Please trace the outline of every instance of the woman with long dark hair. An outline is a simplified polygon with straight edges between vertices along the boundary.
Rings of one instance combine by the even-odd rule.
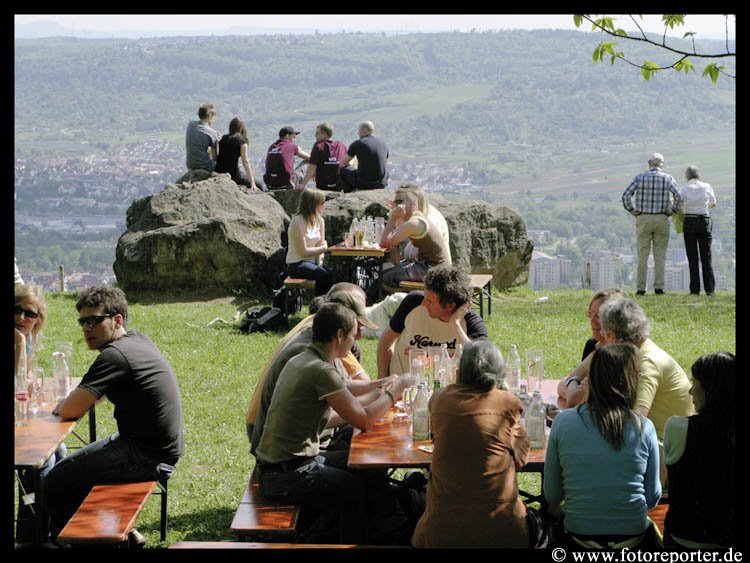
[[[229,123],[229,132],[223,136],[219,142],[219,149],[214,172],[219,173],[229,173],[235,183],[248,187],[253,191],[267,191],[260,178],[254,177],[248,158],[248,147],[249,139],[245,123],[238,117],[234,117]],[[241,174],[238,164],[240,158],[246,175]]]
[[[325,236],[325,224],[322,214],[325,201],[325,193],[317,188],[307,188],[301,192],[298,213],[293,216],[288,228],[288,246],[286,258],[288,276],[316,280],[315,295],[324,295],[333,284],[334,278],[332,271],[323,266],[324,253],[328,247]]]
[[[738,545],[735,505],[737,492],[735,488],[735,396],[736,364],[735,355],[728,352],[715,352],[700,356],[691,367],[693,383],[690,391],[697,414],[689,417],[670,416],[665,426],[664,443],[665,461],[668,473],[669,507],[665,521],[664,547],[677,550],[721,548]]]
[[[588,400],[574,409],[563,410],[555,419],[551,431],[546,455],[543,491],[553,513],[564,512],[559,543],[574,550],[589,549],[648,549],[656,545],[655,532],[648,518],[648,511],[657,504],[661,495],[658,441],[653,423],[635,410],[640,361],[639,349],[629,342],[600,346],[592,353]]]

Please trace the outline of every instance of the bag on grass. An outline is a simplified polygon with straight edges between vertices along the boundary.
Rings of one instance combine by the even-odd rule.
[[[240,322],[239,328],[241,332],[247,333],[273,331],[274,332],[287,331],[289,328],[287,318],[279,308],[265,306],[265,307],[256,306],[247,309]]]

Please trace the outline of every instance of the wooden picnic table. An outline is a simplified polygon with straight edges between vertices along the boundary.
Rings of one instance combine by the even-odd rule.
[[[343,242],[327,248],[327,251],[335,262],[334,267],[337,282],[344,281],[355,283],[357,282],[353,273],[356,267],[360,267],[370,271],[377,272],[378,301],[382,299],[382,281],[383,265],[385,258],[389,251],[387,248],[377,246],[373,247],[369,246],[351,247],[346,247]]]
[[[35,528],[34,547],[39,547],[44,540],[43,534],[46,530],[45,521],[47,517],[42,500],[41,471],[44,465],[57,449],[74,430],[78,420],[65,420],[51,413],[57,403],[53,402],[40,407],[36,413],[29,413],[29,426],[14,426],[14,469],[18,471],[27,471],[31,473],[32,490],[25,493],[34,495],[34,512]],[[89,434],[91,440],[95,440],[96,433],[94,411],[93,405],[89,413]],[[71,378],[72,388],[76,388],[82,378]]]

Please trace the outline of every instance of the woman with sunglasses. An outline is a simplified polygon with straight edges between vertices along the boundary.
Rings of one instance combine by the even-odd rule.
[[[15,368],[17,372],[20,358],[25,356],[26,371],[30,370],[35,352],[39,349],[41,334],[46,318],[46,305],[41,287],[31,284],[15,285],[15,339],[16,345]]]
[[[15,285],[15,340],[16,344],[15,367],[17,373],[20,358],[25,357],[26,371],[31,370],[35,353],[39,350],[41,338],[41,332],[46,320],[47,309],[42,288],[33,284]],[[33,505],[29,505],[19,502],[18,509],[18,518],[16,530],[16,541],[21,545],[31,544],[34,536],[34,522],[32,509]],[[50,471],[57,461],[66,456],[67,450],[64,442],[48,459],[41,470],[42,479]],[[23,493],[20,486],[26,491],[31,491],[33,485],[31,477],[27,472],[19,472],[19,498]]]

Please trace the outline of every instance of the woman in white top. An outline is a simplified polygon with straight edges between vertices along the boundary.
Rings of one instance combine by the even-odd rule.
[[[698,167],[692,165],[687,167],[685,174],[687,182],[680,190],[683,198],[682,210],[684,214],[683,233],[690,274],[690,293],[697,296],[700,292],[700,284],[698,259],[701,264],[704,290],[707,295],[713,295],[715,287],[715,280],[712,265],[711,253],[712,229],[712,221],[708,209],[716,206],[716,199],[711,185],[700,180],[700,172]]]
[[[317,188],[308,188],[301,192],[298,213],[293,216],[288,229],[288,247],[286,259],[288,276],[315,280],[315,295],[324,295],[333,284],[334,280],[333,273],[323,265],[324,253],[328,247],[325,237],[325,223],[322,216],[322,212],[325,201],[325,193]]]

